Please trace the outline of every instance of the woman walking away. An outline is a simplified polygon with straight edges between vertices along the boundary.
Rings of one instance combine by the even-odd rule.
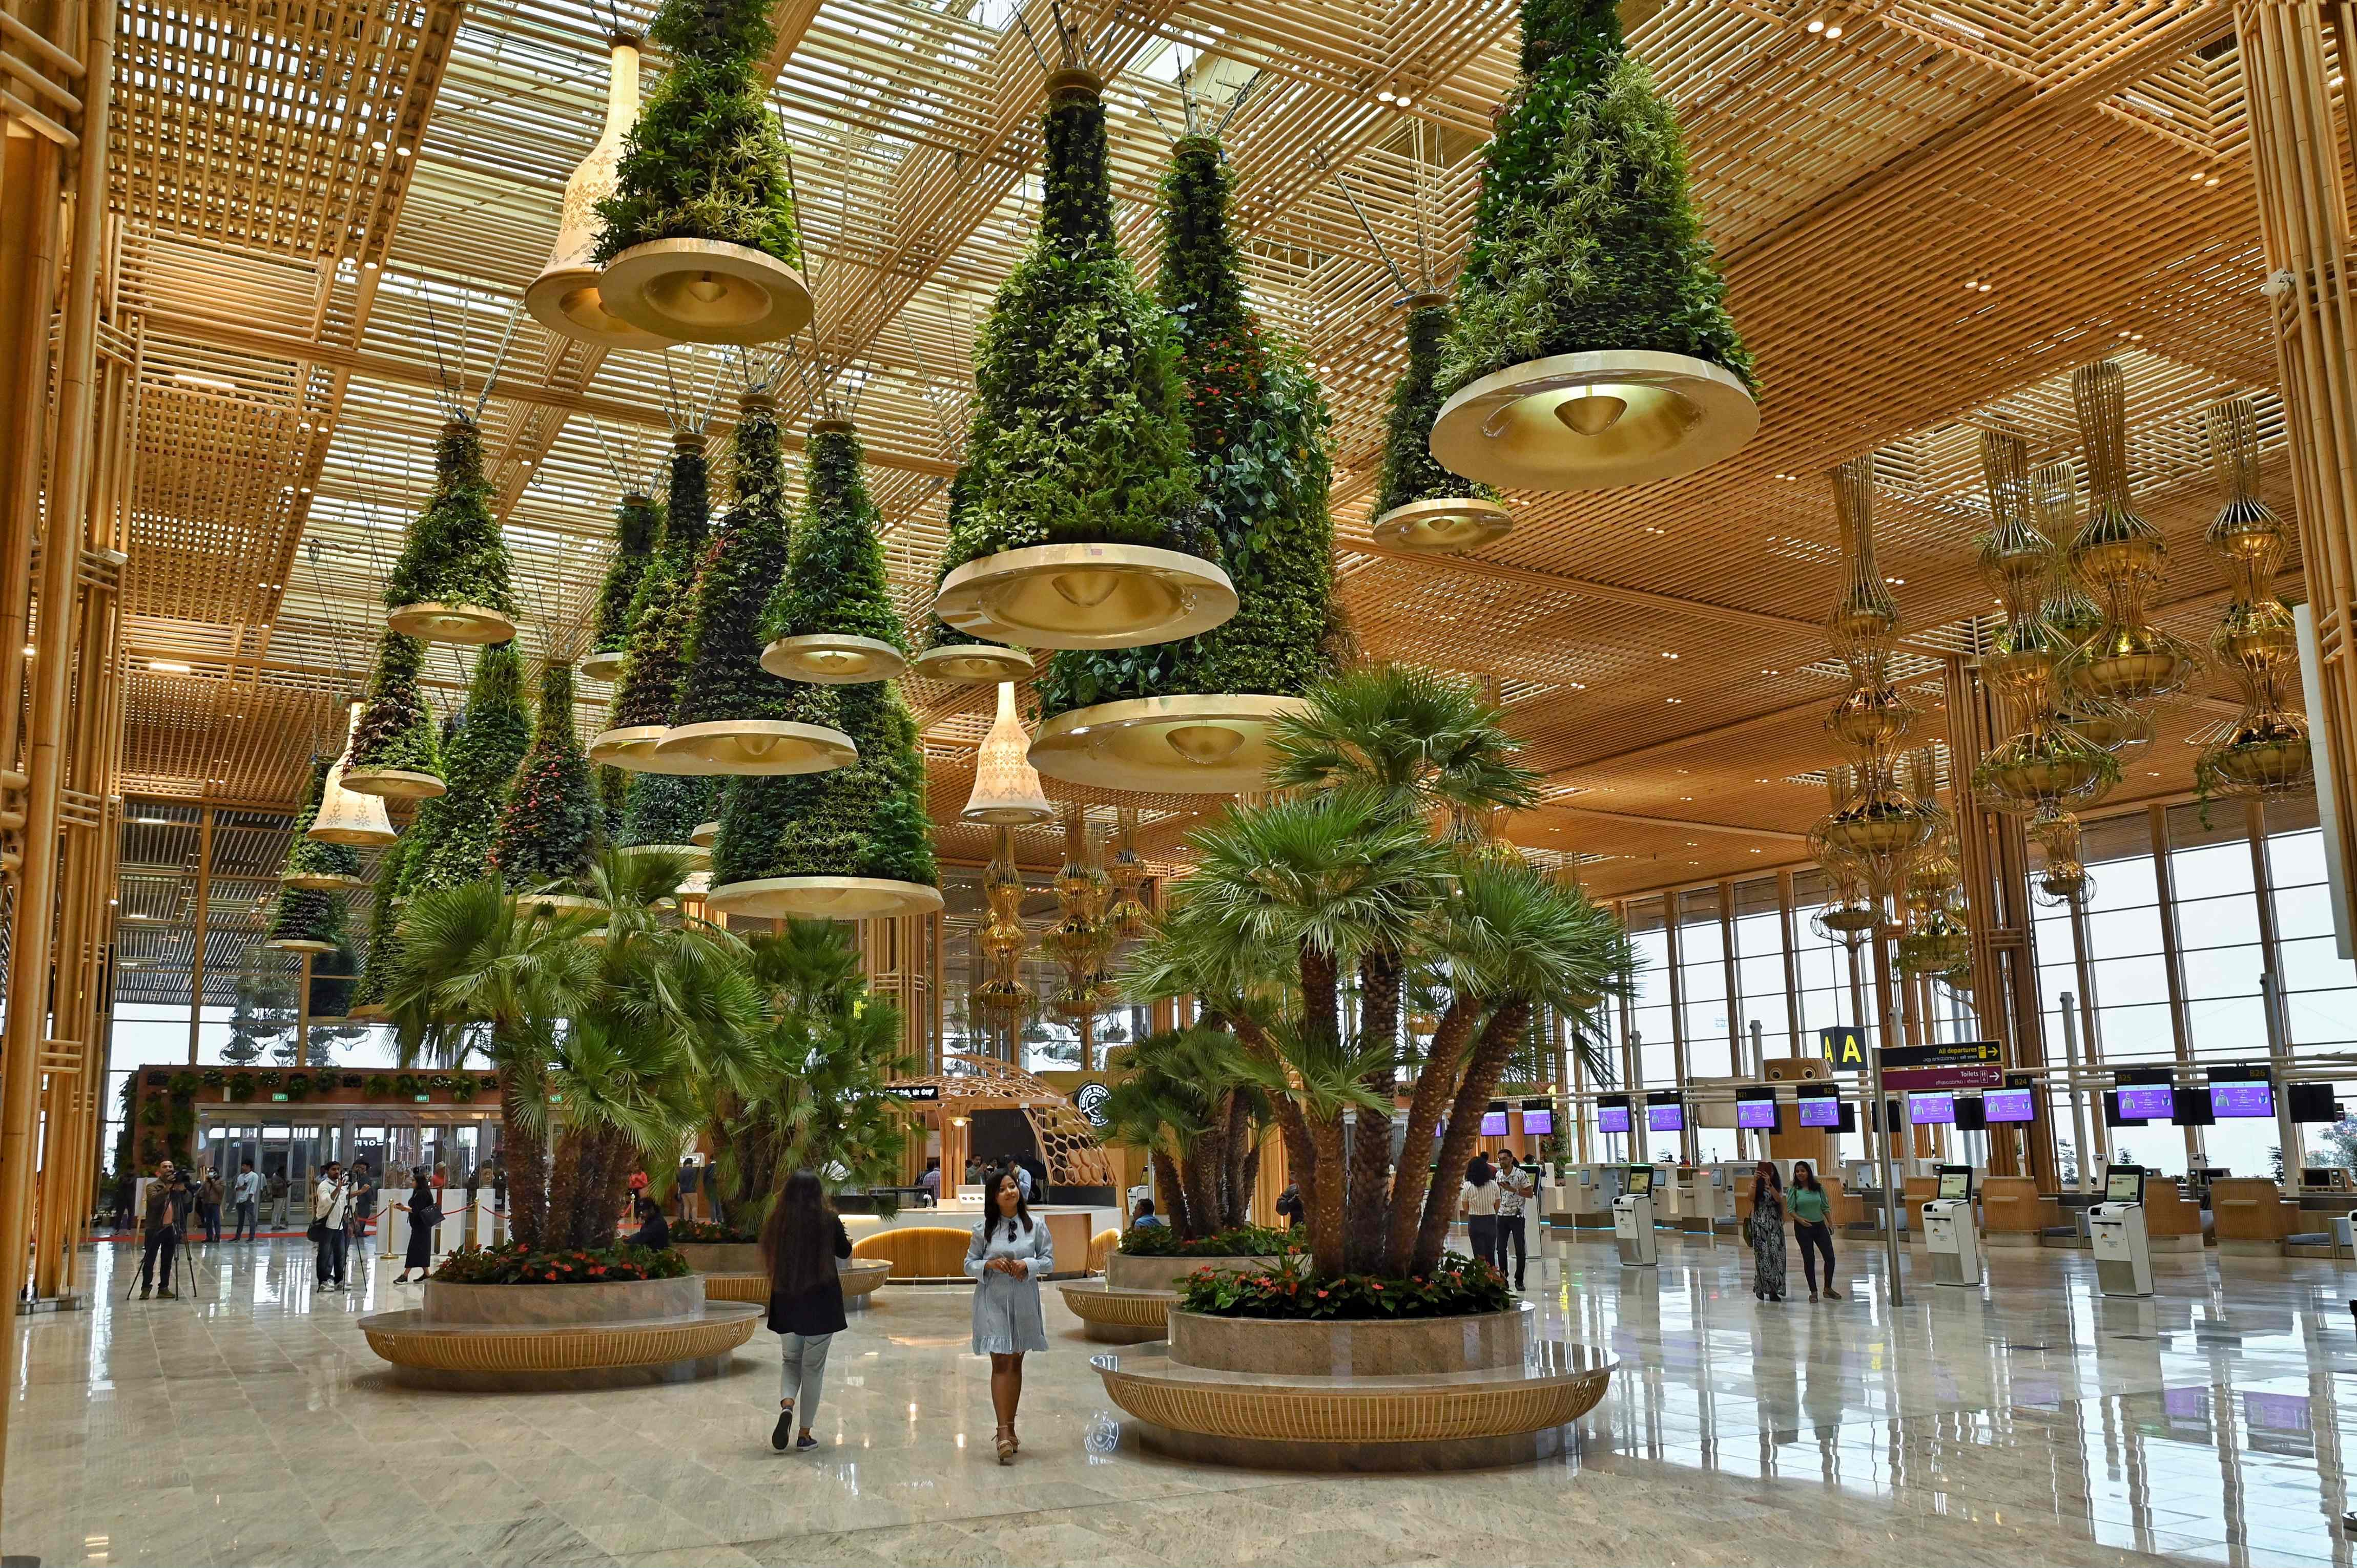
[[[1469,1162],[1460,1192],[1458,1210],[1467,1222],[1472,1256],[1494,1266],[1501,1262],[1498,1257],[1499,1209],[1502,1190],[1495,1179],[1495,1171],[1486,1157],[1478,1154]]]
[[[1047,1348],[1039,1283],[1053,1268],[1053,1253],[1046,1225],[1033,1220],[1016,1175],[1003,1171],[992,1180],[989,1218],[974,1231],[963,1271],[977,1281],[973,1303],[973,1348],[991,1358],[991,1395],[997,1423],[995,1444],[1000,1464],[1009,1464],[1020,1445],[1014,1426],[1021,1395],[1024,1354]]]
[[[833,1337],[847,1326],[836,1260],[852,1256],[852,1244],[839,1219],[829,1206],[816,1175],[804,1169],[791,1175],[763,1228],[760,1244],[771,1282],[767,1326],[782,1337],[781,1409],[770,1439],[774,1450],[818,1446],[810,1423],[822,1394],[823,1373]],[[799,1438],[793,1437],[798,1408],[802,1415]]]
[[[1834,1283],[1834,1251],[1829,1222],[1829,1200],[1807,1162],[1795,1162],[1789,1204],[1809,1286],[1812,1304],[1820,1300],[1815,1262],[1821,1251],[1824,1273],[1823,1294],[1832,1300],[1845,1299]]]
[[[1786,1208],[1781,1178],[1772,1162],[1762,1159],[1756,1167],[1752,1209],[1744,1232],[1755,1256],[1754,1298],[1780,1302],[1783,1299],[1787,1264],[1783,1229]]]
[[[433,1264],[433,1231],[443,1217],[428,1181],[426,1167],[421,1165],[413,1169],[414,1187],[404,1208],[408,1222],[407,1240],[403,1271],[393,1283],[399,1284],[409,1283],[413,1270],[423,1279]]]

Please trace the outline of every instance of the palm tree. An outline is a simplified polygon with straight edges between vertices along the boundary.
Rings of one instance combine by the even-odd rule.
[[[1146,1035],[1125,1053],[1125,1076],[1113,1089],[1104,1106],[1114,1140],[1146,1150],[1155,1168],[1157,1190],[1172,1196],[1168,1219],[1180,1236],[1192,1239],[1243,1221],[1244,1154],[1234,1145],[1251,1133],[1254,1107],[1264,1100],[1253,1085],[1236,1036],[1224,1028],[1200,1026]]]

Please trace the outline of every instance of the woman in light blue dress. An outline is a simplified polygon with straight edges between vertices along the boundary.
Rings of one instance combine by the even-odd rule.
[[[1000,1464],[1009,1464],[1019,1445],[1014,1424],[1021,1394],[1025,1353],[1047,1348],[1039,1283],[1053,1268],[1053,1252],[1046,1224],[1031,1218],[1018,1181],[1012,1174],[1002,1173],[994,1180],[989,1218],[974,1231],[964,1263],[964,1273],[976,1280],[973,1308],[974,1353],[991,1357],[991,1398],[998,1422],[995,1444]]]

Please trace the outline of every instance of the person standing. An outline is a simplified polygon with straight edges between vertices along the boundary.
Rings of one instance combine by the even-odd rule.
[[[1754,1298],[1780,1302],[1783,1299],[1787,1265],[1783,1228],[1786,1208],[1781,1177],[1773,1163],[1763,1158],[1756,1166],[1751,1214],[1746,1223],[1745,1233],[1755,1257]]]
[[[373,1178],[371,1165],[364,1157],[353,1163],[350,1191],[347,1205],[347,1260],[354,1258],[365,1260],[368,1255],[367,1239],[372,1230],[379,1200],[379,1187]]]
[[[226,1193],[219,1175],[207,1166],[203,1173],[198,1195],[199,1217],[204,1231],[204,1240],[207,1244],[218,1244],[221,1239],[219,1230],[221,1208]]]
[[[345,1223],[349,1208],[350,1188],[339,1162],[328,1161],[309,1199],[309,1236],[317,1247],[314,1291],[341,1291],[344,1284],[348,1241]]]
[[[775,1451],[816,1447],[811,1421],[822,1396],[824,1369],[834,1336],[847,1327],[837,1260],[852,1256],[852,1243],[838,1216],[831,1209],[816,1175],[804,1169],[791,1176],[763,1228],[760,1243],[770,1283],[767,1326],[781,1337],[780,1412],[770,1439]],[[800,1436],[793,1435],[799,1412]]]
[[[418,1165],[413,1171],[414,1185],[406,1204],[394,1206],[404,1208],[407,1216],[408,1229],[403,1270],[393,1283],[407,1283],[414,1270],[422,1280],[432,1266],[433,1229],[441,1218],[440,1209],[427,1180],[425,1166]]]
[[[995,1444],[1000,1464],[1010,1464],[1020,1444],[1014,1427],[1021,1396],[1025,1354],[1047,1349],[1039,1282],[1053,1270],[1053,1251],[1046,1224],[1031,1218],[1022,1185],[1013,1172],[1003,1171],[992,1180],[986,1219],[973,1231],[963,1272],[976,1281],[973,1303],[973,1347],[974,1354],[991,1357],[990,1391],[997,1423]]]
[[[929,1202],[937,1205],[940,1198],[940,1188],[942,1174],[940,1161],[937,1157],[929,1157],[926,1169],[920,1178],[919,1187],[925,1194]]]
[[[139,1299],[149,1299],[159,1262],[162,1283],[155,1292],[160,1299],[177,1299],[177,1292],[173,1288],[173,1271],[178,1247],[184,1210],[176,1166],[168,1160],[160,1164],[146,1190],[143,1219],[143,1251],[140,1268]]]
[[[274,1217],[274,1228],[283,1230],[287,1222],[288,1213],[288,1199],[293,1183],[283,1171],[268,1178],[266,1196]]]
[[[1498,1213],[1497,1265],[1504,1273],[1510,1247],[1513,1256],[1512,1280],[1515,1290],[1523,1289],[1526,1273],[1526,1205],[1534,1188],[1530,1178],[1510,1148],[1500,1148],[1496,1167],[1500,1190]]]
[[[1832,1300],[1845,1299],[1835,1286],[1833,1241],[1829,1222],[1829,1200],[1807,1162],[1795,1162],[1788,1201],[1809,1287],[1811,1303],[1820,1300],[1816,1270],[1817,1255],[1822,1254],[1824,1273],[1823,1295]]]
[[[703,1168],[692,1156],[683,1155],[676,1180],[676,1190],[678,1200],[678,1217],[683,1221],[697,1218],[696,1202],[702,1185]]]
[[[231,1188],[235,1219],[231,1241],[252,1241],[256,1240],[262,1182],[251,1161],[244,1161]]]
[[[1275,1205],[1275,1212],[1287,1228],[1302,1226],[1306,1219],[1306,1205],[1300,1194],[1297,1184],[1289,1182],[1277,1197]]]
[[[1485,1262],[1498,1265],[1498,1214],[1502,1191],[1489,1160],[1478,1152],[1469,1162],[1459,1197],[1459,1214],[1467,1223],[1472,1256]]]

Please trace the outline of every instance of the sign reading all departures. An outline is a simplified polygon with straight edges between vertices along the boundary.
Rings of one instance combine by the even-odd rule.
[[[1883,1088],[1888,1094],[1944,1090],[2002,1088],[2005,1082],[2001,1047],[1994,1041],[1967,1041],[1883,1048],[1879,1053]]]

